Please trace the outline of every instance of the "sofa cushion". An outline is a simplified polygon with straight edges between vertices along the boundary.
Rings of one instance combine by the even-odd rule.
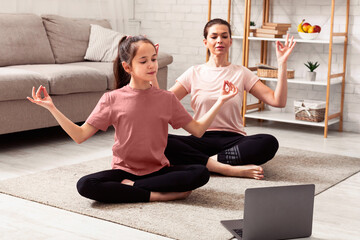
[[[91,24],[91,29],[88,47],[84,58],[87,60],[93,61],[106,62],[110,62],[114,61],[117,56],[118,46],[120,41],[124,34],[102,27],[98,25]]]
[[[107,89],[114,89],[114,84],[115,80],[113,70],[113,63],[111,62],[98,62],[86,61],[82,61],[84,62],[68,63],[67,65],[83,66],[93,68],[99,71],[107,77]]]
[[[52,65],[30,65],[14,66],[13,68],[21,69],[37,73],[41,75],[46,78],[49,83],[49,93],[53,95],[60,95],[73,93],[90,92],[105,91],[107,88],[107,76],[96,69],[84,66],[79,66],[64,64],[54,64]]]
[[[43,22],[53,51],[56,63],[66,63],[83,61],[88,45],[90,33],[90,24],[96,24],[102,26],[106,28],[111,28],[110,22],[106,20],[86,19],[82,19],[68,18],[56,15],[42,15]]]
[[[33,86],[37,89],[41,84],[48,89],[49,85],[47,79],[38,73],[37,73],[23,69],[19,69],[12,67],[0,67],[0,90],[1,92],[0,97],[0,101],[15,100],[21,99],[25,100],[27,96],[31,96]]]
[[[0,67],[5,66],[25,64],[54,63],[54,58],[41,18],[33,14],[6,14],[2,13],[0,16]]]

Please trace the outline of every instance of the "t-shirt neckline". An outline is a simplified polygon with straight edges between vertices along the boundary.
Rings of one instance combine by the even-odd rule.
[[[130,87],[130,86],[128,83],[125,87],[129,90],[134,92],[143,93],[147,93],[151,91],[152,91],[153,87],[154,88],[151,84],[151,87],[146,89],[138,89]]]
[[[230,68],[232,66],[231,62],[228,66],[220,67],[216,67],[208,66],[206,63],[202,65],[204,66],[204,67],[210,70],[222,70]]]

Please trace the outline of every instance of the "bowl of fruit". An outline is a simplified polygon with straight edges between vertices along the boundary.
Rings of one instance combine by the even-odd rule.
[[[318,25],[312,25],[309,23],[304,21],[306,20],[304,18],[300,24],[299,24],[297,29],[298,31],[299,36],[303,39],[310,40],[317,38],[319,34],[321,31],[321,27]]]

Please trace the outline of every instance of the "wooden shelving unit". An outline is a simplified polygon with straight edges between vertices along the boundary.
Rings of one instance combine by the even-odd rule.
[[[327,44],[329,47],[328,59],[327,78],[322,81],[318,81],[310,82],[300,78],[288,79],[288,84],[299,84],[323,86],[326,87],[326,103],[325,120],[322,122],[311,122],[296,120],[295,119],[294,113],[288,113],[276,111],[268,111],[264,110],[264,103],[260,101],[257,103],[249,105],[247,103],[247,93],[244,91],[243,107],[242,112],[244,127],[246,123],[246,118],[249,118],[282,122],[321,127],[324,127],[324,138],[327,138],[328,130],[328,126],[339,122],[339,131],[342,131],[343,121],[344,98],[345,80],[346,64],[348,37],[349,14],[350,0],[346,0],[347,2],[345,19],[346,23],[345,32],[334,32],[334,22],[335,0],[329,0],[331,3],[331,22],[329,38],[328,40],[321,39],[317,40],[293,39],[299,44]],[[249,67],[249,49],[250,41],[261,41],[260,58],[260,63],[267,64],[268,48],[268,42],[275,41],[284,41],[286,39],[253,37],[249,36],[250,30],[251,0],[244,0],[244,30],[242,36],[232,36],[233,39],[242,39],[243,43],[242,60],[242,65],[252,70],[257,69],[254,67]],[[331,73],[332,53],[333,44],[342,44],[344,48],[343,63],[343,67],[342,72],[334,74]],[[340,111],[329,115],[330,90],[330,86],[341,85],[341,96]],[[269,22],[269,14],[271,0],[263,0],[263,24]],[[230,22],[231,10],[231,0],[228,0],[228,4],[227,21]],[[208,13],[208,20],[211,20],[211,9],[212,1],[208,0],[208,4],[209,8]],[[265,82],[270,81],[278,81],[274,78],[259,78]],[[208,60],[208,54],[206,60]]]
[[[264,103],[260,101],[258,103],[247,105],[247,95],[244,91],[243,108],[243,118],[244,126],[246,123],[246,118],[250,118],[283,122],[305,125],[324,127],[324,138],[327,138],[328,130],[328,126],[339,122],[339,131],[342,131],[343,120],[344,98],[346,64],[348,37],[348,32],[349,14],[350,0],[346,0],[347,2],[346,13],[345,17],[346,23],[345,32],[334,32],[334,22],[335,0],[328,0],[331,1],[331,22],[329,38],[328,40],[313,40],[295,39],[296,43],[313,44],[329,44],[328,65],[328,69],[327,78],[322,81],[309,82],[302,79],[288,79],[289,84],[293,83],[300,84],[317,85],[326,87],[326,98],[325,121],[318,123],[295,120],[295,117],[293,113],[288,113],[272,111],[264,111]],[[234,39],[238,38],[243,40],[242,64],[250,69],[253,69],[248,66],[249,62],[249,49],[250,41],[261,41],[260,63],[267,64],[268,41],[284,41],[286,39],[249,37],[251,9],[251,0],[245,0],[244,25],[244,32],[243,36],[233,36]],[[343,68],[341,73],[331,74],[332,55],[333,44],[343,44],[344,49],[343,62]],[[334,85],[341,85],[341,96],[340,111],[329,115],[330,87]],[[263,0],[263,24],[269,22],[269,18],[270,0]],[[261,80],[268,81],[277,81],[277,79],[261,78]]]

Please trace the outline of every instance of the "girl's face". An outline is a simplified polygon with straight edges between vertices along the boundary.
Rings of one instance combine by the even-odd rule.
[[[134,58],[133,58],[131,66],[129,66],[129,72],[134,80],[148,81],[152,81],[156,80],[156,77],[158,69],[157,54],[155,49],[153,45],[149,43],[141,43],[140,41],[139,46],[137,52]]]
[[[232,39],[230,38],[230,34],[228,28],[228,26],[220,24],[216,24],[208,28],[208,34],[206,39],[204,39],[204,43],[205,45],[209,50],[212,55],[220,56],[221,55],[225,55],[227,54],[229,49],[232,44]]]

